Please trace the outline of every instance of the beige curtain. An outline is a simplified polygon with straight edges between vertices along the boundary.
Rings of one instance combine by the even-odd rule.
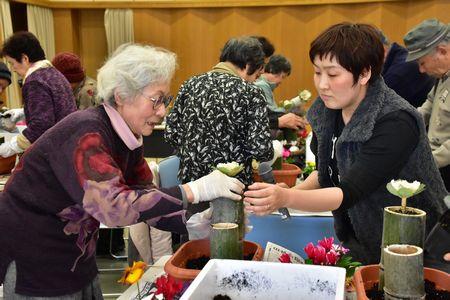
[[[108,50],[108,55],[112,54],[117,47],[125,43],[134,42],[134,36],[133,11],[130,9],[106,9],[105,12],[104,21],[106,33]]]
[[[38,39],[46,55],[46,58],[51,61],[55,55],[55,39],[53,18],[53,14],[51,9],[32,5],[27,5],[27,14],[28,30],[34,34]]]
[[[5,41],[13,32],[11,16],[10,11],[10,6],[8,1],[4,0],[0,0],[0,40]],[[11,71],[12,75],[12,83],[6,90],[6,100],[7,98],[6,105],[10,108],[17,108],[21,107],[21,95],[19,86],[17,82],[18,78],[16,73]],[[2,60],[6,63],[5,59]]]

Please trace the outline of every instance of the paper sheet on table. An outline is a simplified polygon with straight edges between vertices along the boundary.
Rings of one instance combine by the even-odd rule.
[[[299,255],[298,254],[283,247],[278,245],[271,242],[268,242],[266,246],[263,258],[263,261],[272,262],[279,262],[279,258],[282,254],[286,253],[290,256],[292,263],[297,263],[304,264],[305,262],[303,258]]]

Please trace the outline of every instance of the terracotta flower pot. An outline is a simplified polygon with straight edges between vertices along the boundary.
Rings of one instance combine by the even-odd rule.
[[[282,183],[282,182],[286,183],[289,187],[291,187],[295,186],[297,177],[301,174],[302,170],[297,166],[293,164],[286,163],[282,163],[282,169],[280,170],[274,170],[272,171],[274,176],[277,183]],[[253,178],[255,182],[260,182],[262,181],[260,177],[257,172],[253,172]]]
[[[368,265],[366,266],[358,267],[354,275],[354,282],[356,287],[357,297],[358,300],[365,300],[369,298],[366,295],[366,290],[370,290],[374,284],[378,283],[379,279],[379,265]],[[450,274],[446,273],[442,271],[430,268],[424,268],[424,278],[430,281],[435,283],[437,289],[445,290],[449,290],[450,284]]]
[[[194,259],[203,256],[210,257],[210,247],[208,238],[201,240],[196,240],[190,241],[182,245],[166,263],[164,267],[165,272],[177,279],[185,281],[193,280],[200,272],[200,270],[188,269],[185,268],[188,260]],[[248,241],[244,241],[244,256],[254,253],[252,260],[259,261],[263,258],[263,249],[259,244]]]
[[[16,155],[12,155],[12,156],[6,158],[0,157],[0,174],[8,174],[12,172],[10,171],[14,168],[16,160]]]

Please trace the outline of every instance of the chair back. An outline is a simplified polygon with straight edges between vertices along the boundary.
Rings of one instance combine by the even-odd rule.
[[[181,184],[181,182],[178,178],[178,173],[180,162],[180,158],[175,155],[167,157],[159,162],[159,169],[160,187],[162,188],[166,188],[174,186]]]

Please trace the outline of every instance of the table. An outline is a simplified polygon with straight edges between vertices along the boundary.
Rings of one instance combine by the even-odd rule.
[[[164,266],[171,256],[172,255],[166,255],[164,256],[163,256],[158,260],[151,266],[148,268],[142,277],[139,281],[139,286],[144,286],[144,283],[148,281],[148,282],[152,282],[156,280],[160,275],[164,273]],[[132,298],[136,293],[137,291],[137,287],[136,283],[135,283],[128,288],[117,300],[128,300]]]

